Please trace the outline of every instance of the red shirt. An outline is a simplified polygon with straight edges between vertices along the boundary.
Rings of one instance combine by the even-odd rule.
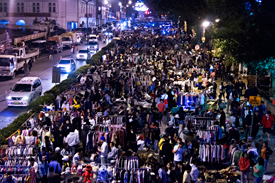
[[[272,115],[268,117],[270,118],[267,119],[267,117],[265,114],[262,118],[261,124],[262,123],[263,124],[263,128],[271,128],[272,127],[273,117]]]
[[[164,112],[165,106],[167,106],[163,103],[159,103],[157,106],[159,110],[159,112]]]

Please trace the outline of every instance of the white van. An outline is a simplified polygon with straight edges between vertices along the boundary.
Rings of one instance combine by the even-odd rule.
[[[36,99],[37,98],[42,94],[42,86],[41,79],[37,77],[25,77],[20,80],[21,81],[16,82],[11,91],[6,98],[7,104],[9,107],[12,106],[21,106],[25,107],[28,106],[31,101]]]

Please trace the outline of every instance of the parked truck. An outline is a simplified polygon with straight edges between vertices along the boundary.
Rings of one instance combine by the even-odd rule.
[[[52,37],[48,37],[47,43],[46,46],[46,51],[49,52],[56,52],[56,53],[64,51],[63,50],[63,46],[62,37],[60,36],[54,36]]]
[[[0,55],[0,77],[8,77],[15,78],[16,72],[22,69],[23,69],[24,64],[25,62],[27,63],[31,60],[28,58],[18,58],[17,56],[13,55]]]
[[[61,34],[63,45],[63,47],[67,47],[71,48],[73,44],[78,44],[77,39],[77,34],[73,32],[67,32],[69,33],[65,33]]]
[[[37,58],[38,58],[40,53],[38,48],[26,49],[25,45],[20,47],[13,47],[7,50],[6,50],[4,55],[9,55],[7,56],[13,55],[17,57],[19,59],[29,59],[33,61],[31,62],[35,62]]]

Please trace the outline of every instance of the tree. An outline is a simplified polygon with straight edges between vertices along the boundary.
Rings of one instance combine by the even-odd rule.
[[[275,44],[274,40],[275,34],[275,1],[269,0],[263,0],[262,4],[254,0],[207,0],[208,7],[211,7],[211,12],[218,15],[220,22],[215,27],[214,37],[218,42],[217,47],[220,48],[222,54],[232,57],[238,62],[248,64],[255,73],[257,67],[259,70],[259,64],[260,62],[265,69],[269,62],[272,61],[275,54],[274,50]]]
[[[169,19],[173,19],[171,20],[176,21],[180,19],[182,24],[186,20],[188,25],[193,26],[197,24],[201,21],[202,17],[205,17],[207,12],[207,8],[205,0],[145,0],[145,3],[152,9],[160,15],[167,15]]]

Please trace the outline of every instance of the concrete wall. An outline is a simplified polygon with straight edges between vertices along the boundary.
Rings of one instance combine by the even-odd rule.
[[[268,111],[271,111],[272,114],[275,115],[275,105],[272,105],[272,103],[264,98],[262,96],[262,101],[266,102],[265,103],[265,105]]]

